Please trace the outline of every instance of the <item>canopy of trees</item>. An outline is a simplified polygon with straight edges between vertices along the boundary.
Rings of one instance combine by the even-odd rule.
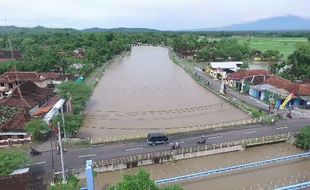
[[[115,190],[113,189],[122,190],[182,190],[183,188],[179,186],[175,186],[165,187],[162,188],[157,186],[154,182],[154,181],[150,179],[150,174],[146,172],[146,171],[142,169],[141,171],[140,169],[136,175],[124,175],[123,177],[123,181],[119,183],[115,186],[109,187],[109,190]]]
[[[85,106],[91,95],[91,88],[83,83],[69,82],[65,82],[57,87],[59,94],[64,98],[69,99],[70,97],[72,98],[71,100],[74,114],[78,114],[82,111],[84,110]]]
[[[0,176],[6,176],[10,174],[16,169],[17,169],[25,165],[28,161],[24,152],[12,149],[2,149],[4,150],[0,150]]]
[[[26,123],[26,129],[27,133],[31,134],[32,136],[32,140],[37,141],[41,140],[42,136],[42,135],[47,134],[50,130],[50,129],[46,123],[41,119],[37,118],[35,118]]]
[[[308,44],[300,47],[289,56],[287,62],[284,63],[286,64],[281,64],[280,67],[284,69],[284,71],[281,75],[285,78],[292,80],[299,80],[310,79],[310,44]]]
[[[305,126],[307,127],[302,128],[300,132],[297,137],[297,139],[295,143],[298,147],[305,149],[310,149],[310,126]]]
[[[78,115],[68,114],[64,114],[64,119],[65,123],[64,125],[66,134],[71,135],[75,135],[81,127],[83,123],[83,116],[79,114]],[[57,122],[60,122],[61,126],[62,124],[62,120],[61,115],[58,115],[54,120],[53,118],[53,123],[54,127],[57,127]],[[62,128],[61,128],[62,130],[64,129]]]

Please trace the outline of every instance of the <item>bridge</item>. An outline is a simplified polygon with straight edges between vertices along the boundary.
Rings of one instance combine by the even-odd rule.
[[[266,160],[262,161],[254,162],[238,165],[222,168],[210,170],[202,172],[196,173],[180,176],[170,178],[162,179],[155,181],[155,183],[159,185],[168,183],[181,182],[179,181],[189,180],[197,178],[205,177],[217,174],[221,174],[229,172],[236,171],[244,169],[260,167],[269,164],[279,163],[281,162],[290,161],[303,158],[307,158],[310,157],[310,152],[306,152],[304,153],[298,154],[282,157]]]
[[[299,184],[296,184],[288,186],[275,189],[276,190],[296,190],[303,189],[309,187],[310,187],[310,181],[302,183]]]

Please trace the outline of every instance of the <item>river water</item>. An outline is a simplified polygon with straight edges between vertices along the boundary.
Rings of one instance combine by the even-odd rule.
[[[155,47],[143,46],[141,47],[133,47],[131,53],[119,62],[115,63],[109,68],[96,87],[90,100],[86,108],[84,126],[79,133],[80,137],[98,137],[122,135],[132,134],[155,131],[163,131],[167,129],[204,124],[209,124],[246,118],[248,118],[248,116],[223,100],[219,98],[199,85],[184,71],[170,60],[168,49],[160,47]]]
[[[225,174],[212,176],[189,181],[184,181],[179,184],[186,190],[233,190],[238,189],[242,190],[259,189],[264,190],[307,181],[310,181],[310,158],[276,164],[268,165],[260,168],[243,170],[238,172],[232,172]],[[189,174],[214,169],[263,160],[284,156],[300,153],[303,152],[292,145],[285,143],[278,143],[280,144],[275,144],[249,148],[244,151],[219,154],[174,162],[154,165],[144,167],[150,174],[152,179],[155,180]],[[96,189],[103,190],[109,185],[113,185],[121,181],[122,176],[125,174],[135,174],[139,168],[134,168],[132,169],[98,174],[95,179]]]

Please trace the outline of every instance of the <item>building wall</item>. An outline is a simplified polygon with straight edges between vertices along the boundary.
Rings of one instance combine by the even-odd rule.
[[[38,112],[39,107],[38,103],[37,105],[30,109],[29,112],[29,113],[32,117],[33,115],[37,110]]]

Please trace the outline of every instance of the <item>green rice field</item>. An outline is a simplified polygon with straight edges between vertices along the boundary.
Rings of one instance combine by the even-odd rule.
[[[307,38],[301,37],[252,37],[250,38],[238,37],[239,43],[242,43],[249,42],[250,47],[253,48],[263,51],[270,50],[277,50],[286,58],[295,50],[302,44],[308,43]]]

